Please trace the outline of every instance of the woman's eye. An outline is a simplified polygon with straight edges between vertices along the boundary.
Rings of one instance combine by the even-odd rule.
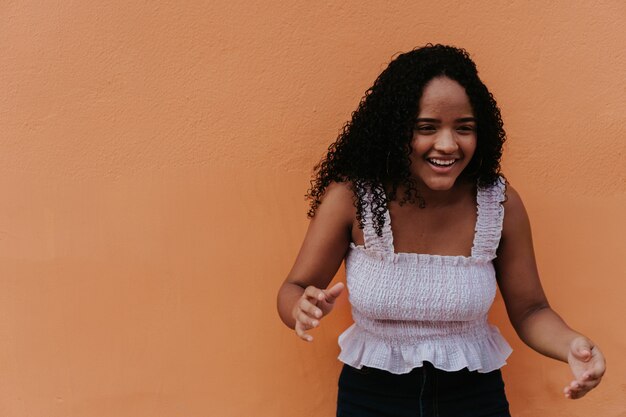
[[[435,129],[435,127],[431,125],[418,125],[416,129],[421,132],[425,132],[434,131]]]
[[[464,126],[462,126],[458,127],[458,130],[464,132],[471,132],[475,131],[475,127],[474,126],[466,125]]]

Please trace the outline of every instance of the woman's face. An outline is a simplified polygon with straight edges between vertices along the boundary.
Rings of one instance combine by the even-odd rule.
[[[464,88],[457,82],[446,77],[442,76],[430,80],[424,88],[419,104],[419,110],[411,144],[412,151],[410,157],[412,175],[422,182],[432,190],[448,190],[452,188],[456,180],[471,160],[477,145],[476,122],[472,108]]]

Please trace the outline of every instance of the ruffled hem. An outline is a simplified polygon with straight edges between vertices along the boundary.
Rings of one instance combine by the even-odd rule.
[[[506,360],[513,350],[495,326],[489,326],[487,335],[472,341],[460,340],[442,341],[405,345],[397,345],[391,344],[361,329],[355,323],[338,337],[341,353],[337,359],[355,368],[360,369],[364,366],[386,370],[395,374],[404,374],[409,372],[414,368],[423,366],[424,361],[430,362],[436,368],[447,371],[456,371],[466,368],[483,374],[500,368],[506,364]]]

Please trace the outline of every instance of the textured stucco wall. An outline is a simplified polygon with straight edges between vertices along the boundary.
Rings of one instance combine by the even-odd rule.
[[[576,402],[563,400],[561,390],[570,377],[566,366],[531,352],[514,336],[499,298],[491,315],[516,350],[503,371],[515,416],[626,416],[624,302],[626,263],[625,83],[626,3],[619,1],[534,1],[258,2],[221,0],[208,2],[1,2],[0,16],[0,415],[9,417],[102,416],[333,416],[338,371],[336,336],[351,322],[346,298],[318,331],[315,344],[304,344],[281,325],[275,311],[275,295],[298,250],[306,225],[304,195],[311,169],[352,112],[364,92],[395,53],[431,42],[451,43],[469,49],[501,107],[509,136],[503,170],[522,196],[531,217],[540,272],[551,303],[569,323],[601,344],[608,358],[609,370],[599,390]]]

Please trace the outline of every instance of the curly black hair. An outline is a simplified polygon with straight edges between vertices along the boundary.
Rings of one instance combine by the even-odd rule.
[[[503,145],[506,138],[500,111],[494,98],[478,76],[476,65],[465,50],[451,46],[427,44],[423,47],[398,55],[378,77],[371,88],[366,91],[350,121],[344,125],[336,141],[329,146],[326,156],[315,166],[311,186],[306,196],[310,201],[309,217],[313,217],[329,184],[333,182],[350,182],[353,193],[359,227],[363,229],[363,211],[370,204],[363,199],[367,189],[371,189],[373,197],[370,208],[373,213],[373,221],[376,232],[381,236],[387,202],[397,198],[398,187],[402,185],[405,191],[400,204],[418,202],[421,208],[425,206],[425,202],[411,176],[410,165],[411,142],[421,96],[425,85],[435,77],[445,76],[458,82],[466,91],[476,119],[477,147],[472,159],[462,174],[481,186],[494,185],[498,179]]]

